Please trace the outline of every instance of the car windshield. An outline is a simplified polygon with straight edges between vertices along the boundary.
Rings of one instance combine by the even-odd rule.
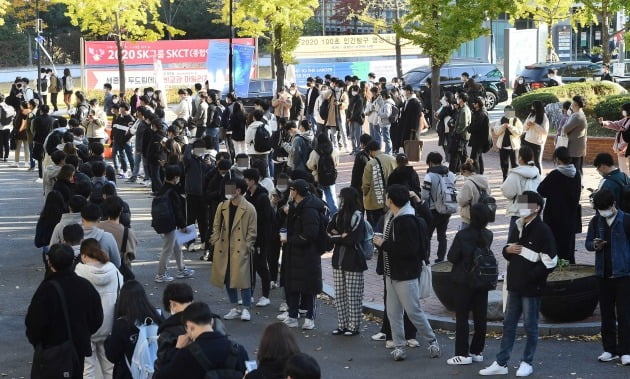
[[[252,80],[251,80],[249,84],[249,92],[262,92],[262,81]]]
[[[541,67],[526,67],[520,74],[520,76],[522,76],[527,80],[539,80],[543,78],[547,71],[545,68]]]
[[[410,71],[403,75],[404,82],[408,84],[415,84],[419,83],[424,79],[430,74],[430,71]]]

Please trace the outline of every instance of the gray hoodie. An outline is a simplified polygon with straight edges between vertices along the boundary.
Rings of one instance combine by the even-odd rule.
[[[506,216],[518,216],[518,204],[516,201],[516,197],[526,191],[537,191],[538,186],[541,182],[541,178],[537,167],[533,165],[528,164],[516,167],[512,169],[501,187],[501,191],[508,201],[506,212]]]
[[[116,267],[120,267],[121,263],[121,259],[118,247],[114,238],[112,234],[101,229],[97,227],[84,227],[84,239],[92,238],[96,239],[99,243],[101,248],[104,252],[108,254],[110,260]]]
[[[59,222],[55,227],[52,234],[50,242],[50,246],[51,246],[57,243],[61,243],[64,241],[63,234],[63,230],[67,225],[76,224],[81,224],[82,221],[80,213],[64,213],[61,218]]]

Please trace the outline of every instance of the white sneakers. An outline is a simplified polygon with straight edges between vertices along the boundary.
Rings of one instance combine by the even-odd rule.
[[[482,354],[477,355],[475,354],[470,354],[470,358],[471,357],[473,362],[483,362],[484,358]]]
[[[622,355],[621,358],[621,364],[624,365],[630,365],[630,355]]]
[[[302,328],[304,330],[311,330],[315,328],[314,320],[312,319],[305,318]]]
[[[286,302],[284,302],[280,304],[278,311],[281,312],[287,312],[288,310],[288,306]]]
[[[471,357],[458,356],[454,356],[454,357],[448,359],[447,362],[448,365],[465,365],[472,364],[473,361]]]
[[[393,340],[387,340],[385,344],[385,348],[388,349],[393,349],[395,346]]]
[[[483,376],[502,375],[506,375],[508,374],[508,370],[507,366],[503,366],[499,365],[496,361],[494,361],[491,366],[488,367],[479,371],[479,375]]]
[[[381,332],[379,332],[371,336],[371,340],[376,341],[384,341],[386,338],[386,334]]]
[[[243,321],[250,321],[251,318],[249,310],[245,308],[243,309],[232,308],[223,318],[226,320],[231,320],[239,318]]]
[[[297,328],[298,326],[298,319],[289,317],[287,317],[283,322],[287,327],[292,328]]]
[[[604,352],[596,359],[601,362],[610,362],[610,361],[618,359],[619,357],[618,355],[614,355],[608,352]]]
[[[256,304],[257,307],[264,307],[269,305],[270,303],[270,299],[266,298],[267,297],[262,296]]]
[[[533,367],[529,364],[525,362],[521,362],[516,374],[517,377],[526,377],[532,374],[533,372]]]
[[[410,348],[415,348],[420,346],[419,340],[418,342],[417,339],[410,339],[406,341],[407,346]]]
[[[288,312],[289,311],[285,311],[275,317],[279,320],[282,321],[283,321],[287,319],[289,317]]]

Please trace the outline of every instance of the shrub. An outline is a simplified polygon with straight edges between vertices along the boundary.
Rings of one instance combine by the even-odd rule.
[[[511,104],[514,108],[517,117],[524,119],[529,115],[532,103],[537,100],[541,101],[545,105],[558,102],[559,98],[554,94],[545,92],[534,91],[527,94],[520,96],[513,100]]]
[[[624,94],[622,95],[618,95],[608,96],[601,101],[594,107],[594,111],[595,117],[601,117],[607,120],[618,120],[622,118],[622,105],[626,103],[630,103],[630,94]]]
[[[166,99],[168,104],[179,103],[180,99],[177,93],[179,88],[167,88],[166,93]],[[95,89],[87,91],[86,96],[87,99],[97,99],[102,106],[104,98],[104,91],[101,89]],[[129,99],[133,96],[133,89],[128,89],[126,92],[126,98]],[[118,94],[120,93],[114,89],[113,94]]]

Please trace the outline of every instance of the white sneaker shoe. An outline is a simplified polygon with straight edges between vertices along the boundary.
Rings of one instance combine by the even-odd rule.
[[[311,330],[315,328],[314,320],[312,319],[305,318],[302,328],[304,330]]]
[[[533,367],[529,364],[525,362],[521,362],[516,374],[517,377],[526,377],[532,374],[533,372]]]
[[[166,282],[170,282],[174,280],[174,278],[167,273],[166,273],[162,275],[156,275],[154,279],[155,282],[160,283]]]
[[[298,319],[289,317],[287,317],[283,322],[290,328],[297,328],[298,326]]]
[[[470,358],[471,357],[473,362],[483,362],[484,358],[482,354],[477,355],[475,354],[470,354]]]
[[[418,339],[410,339],[406,341],[408,348],[415,348],[420,346],[420,343],[416,340]]]
[[[395,346],[393,341],[391,340],[387,340],[385,344],[385,348],[388,349],[393,349]]]
[[[271,281],[270,285],[270,289],[275,289],[279,288],[279,284],[277,282],[273,281]]]
[[[437,341],[438,340],[434,340],[429,346],[428,349],[430,358],[436,358],[440,357],[441,353],[440,347]]]
[[[621,364],[624,365],[630,365],[630,355],[622,355],[621,358]]]
[[[281,312],[287,312],[288,310],[288,306],[286,302],[284,302],[280,304],[278,311]]]
[[[264,307],[269,305],[270,304],[270,300],[267,298],[263,296],[262,296],[256,304],[257,307]]]
[[[395,361],[401,361],[405,359],[406,357],[406,353],[403,347],[397,347],[390,353]]]
[[[496,361],[494,361],[491,366],[488,367],[479,371],[479,375],[483,376],[502,375],[507,375],[508,373],[508,367],[499,365]]]
[[[248,309],[243,309],[241,312],[241,314],[240,319],[243,321],[250,321],[251,318],[250,313]]]
[[[286,311],[278,315],[277,316],[276,318],[281,321],[283,321],[287,319],[289,317],[288,312],[289,311]]]
[[[607,352],[603,352],[597,359],[601,362],[609,362],[611,361],[619,358],[619,356],[611,354],[612,353]]]
[[[224,315],[224,319],[228,320],[232,320],[240,317],[241,316],[241,312],[240,310],[236,308],[232,308],[228,314]]]
[[[472,357],[457,356],[453,356],[455,357],[450,358],[446,361],[448,365],[467,365],[472,363],[473,362]]]
[[[381,332],[379,332],[371,336],[371,339],[374,341],[384,341],[386,338],[386,334]]]
[[[43,179],[41,178],[37,178],[35,181],[35,183],[41,184],[42,182],[43,184]]]

